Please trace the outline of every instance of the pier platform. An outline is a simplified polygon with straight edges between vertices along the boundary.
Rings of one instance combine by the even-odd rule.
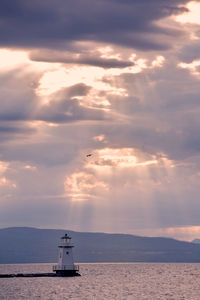
[[[67,277],[82,276],[78,273],[69,274],[65,273],[64,274],[62,273],[17,273],[15,274],[0,274],[0,278],[7,278],[24,277],[30,277],[28,278],[33,277]]]

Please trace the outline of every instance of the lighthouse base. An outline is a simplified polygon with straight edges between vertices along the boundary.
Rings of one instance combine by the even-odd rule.
[[[80,276],[81,276],[78,272],[77,270],[56,270],[55,272],[57,276],[67,277]]]
[[[68,266],[64,265],[65,266],[55,265],[53,267],[53,272],[55,272],[57,276],[69,277],[76,276],[80,276],[79,271],[79,266],[73,264],[72,266]]]

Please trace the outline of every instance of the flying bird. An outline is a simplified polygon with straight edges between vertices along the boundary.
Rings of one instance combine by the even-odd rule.
[[[88,157],[92,156],[92,154],[87,154],[86,157]]]

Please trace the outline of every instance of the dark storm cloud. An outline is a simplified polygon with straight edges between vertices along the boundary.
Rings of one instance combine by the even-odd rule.
[[[24,70],[17,68],[13,70],[5,72],[0,74],[0,95],[1,99],[0,112],[0,121],[13,121],[30,120],[32,113],[35,109],[37,105],[37,99],[34,89],[31,84],[33,82],[39,78],[39,75],[35,73],[28,70],[24,66]]]
[[[184,160],[200,153],[200,134],[200,123],[199,116],[200,112],[199,101],[200,86],[199,88],[199,78],[192,76],[189,70],[178,67],[173,63],[167,62],[162,68],[148,69],[142,73],[136,74],[122,74],[120,77],[120,84],[128,89],[129,93],[129,97],[109,96],[108,99],[111,104],[112,109],[128,117],[129,123],[116,125],[115,128],[110,127],[105,132],[106,139],[109,140],[111,145],[116,145],[116,147],[130,147],[142,149],[147,152],[154,154],[161,152],[166,154],[170,159],[177,160]]]
[[[86,108],[81,106],[79,100],[75,99],[63,99],[58,101],[57,101],[50,104],[41,109],[36,116],[36,119],[48,122],[55,123],[64,123],[77,121],[86,120],[105,120],[104,113],[98,109],[94,109]]]
[[[181,50],[178,56],[181,61],[186,63],[190,63],[195,60],[199,60],[200,58],[200,45],[199,40],[194,40],[196,41],[191,41],[189,45],[187,45],[181,49]]]
[[[106,119],[106,114],[102,110],[93,108],[86,107],[82,106],[80,100],[77,99],[76,96],[83,96],[87,94],[90,89],[91,88],[83,84],[78,84],[68,88],[65,88],[51,96],[50,101],[47,105],[44,106],[36,112],[35,119],[55,123],[65,123],[84,120],[102,120]]]
[[[36,131],[32,128],[24,128],[24,126],[19,124],[13,124],[13,126],[9,124],[2,124],[1,122],[0,129],[0,134],[1,134],[5,133],[6,135],[14,133],[16,134],[25,133],[27,134],[31,132],[35,132]]]
[[[94,66],[105,68],[122,68],[130,66],[134,65],[133,64],[133,62],[120,60],[118,59],[111,59],[99,57],[97,55],[93,54],[79,54],[79,57],[75,56],[74,57],[72,53],[67,53],[59,51],[55,51],[45,50],[41,51],[36,50],[31,52],[29,58],[34,61],[51,62],[69,64],[89,65]]]
[[[18,140],[15,145],[16,146],[11,147],[7,147],[7,145],[2,144],[0,147],[1,156],[1,160],[8,161],[32,162],[33,164],[46,166],[51,166],[70,163],[70,161],[77,152],[74,146],[69,141],[66,145],[66,149],[67,150],[63,151],[63,142],[46,141],[45,144],[43,140],[30,143],[23,143]]]
[[[23,138],[27,136],[29,136],[37,132],[37,130],[28,125],[24,126],[26,125],[23,123],[19,124],[16,122],[12,122],[12,124],[9,124],[9,122],[0,122],[0,140],[2,142],[0,143],[5,142],[12,140],[12,141],[18,139]]]
[[[0,122],[20,122],[24,121],[24,126],[27,126],[26,122],[37,120],[54,123],[66,123],[83,120],[103,120],[107,117],[102,110],[89,108],[82,106],[80,101],[75,97],[87,95],[90,90],[89,86],[83,84],[79,84],[60,90],[49,97],[49,104],[41,105],[40,100],[35,93],[35,88],[30,84],[39,76],[26,70],[15,69],[0,75],[0,80],[1,84],[0,89],[1,100],[0,113]],[[1,127],[5,130],[12,131],[13,127],[11,124],[11,127]],[[23,128],[17,126],[19,132],[21,129],[23,134]]]
[[[68,43],[75,41],[94,41],[110,43],[147,50],[166,49],[169,45],[165,42],[157,39],[156,34],[168,36],[178,35],[178,31],[156,25],[154,22],[170,15],[181,13],[185,10],[181,5],[187,4],[187,0],[170,0],[166,1],[158,0],[145,0],[141,1],[135,0],[130,1],[114,0],[94,0],[74,0],[42,1],[36,0],[32,1],[20,0],[7,1],[3,0],[0,3],[0,42],[1,46],[25,47],[62,47]]]

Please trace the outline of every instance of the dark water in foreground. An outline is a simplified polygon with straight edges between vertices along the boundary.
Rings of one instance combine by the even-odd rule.
[[[19,300],[23,299],[28,300],[38,299],[51,300],[62,300],[67,299],[80,300],[101,300],[105,299],[114,300],[158,300],[162,299],[173,300],[200,300],[200,264],[166,263],[133,263],[127,264],[119,263],[101,264],[80,264],[80,269],[81,277],[65,278],[12,278],[0,279],[0,299]],[[28,273],[41,272],[51,272],[52,264],[20,264],[18,265],[0,265],[0,273],[17,273],[24,272]]]

